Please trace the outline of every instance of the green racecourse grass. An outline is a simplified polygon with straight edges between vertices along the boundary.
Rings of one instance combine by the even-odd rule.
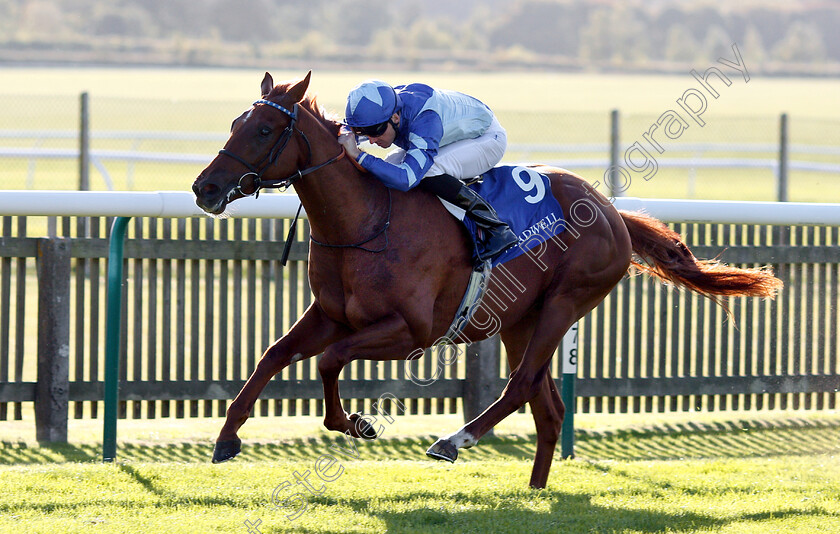
[[[262,71],[193,69],[1,68],[0,73],[0,130],[47,130],[72,131],[78,126],[78,93],[90,92],[93,131],[180,131],[225,136],[231,121],[257,97]],[[687,73],[675,76],[526,73],[432,73],[315,71],[310,87],[327,109],[341,113],[348,90],[365,77],[378,77],[395,83],[418,80],[475,94],[495,109],[508,130],[510,144],[604,144],[608,141],[609,109],[621,110],[621,139],[626,146],[639,139],[662,113],[679,108],[675,102],[685,91],[700,85]],[[718,82],[719,98],[708,102],[704,128],[692,123],[680,136],[679,143],[777,143],[779,113],[790,114],[792,144],[840,147],[840,112],[835,95],[840,94],[840,79],[779,79],[752,75],[748,83],[734,70],[724,69],[733,82],[728,88]],[[769,200],[776,198],[773,170],[723,169],[680,169],[663,164],[650,182],[636,177],[626,194],[640,197]],[[117,190],[187,189],[205,163],[182,164],[104,162]],[[0,181],[3,188],[70,189],[76,187],[77,162],[70,160],[39,160],[34,171],[28,159],[4,160]],[[94,139],[94,149],[192,153],[212,159],[223,141],[147,141]],[[809,201],[840,201],[836,174],[791,171],[790,200]],[[551,162],[578,172],[592,181],[600,179],[604,169],[575,167],[576,158],[605,158],[605,153],[529,153],[510,149],[505,161]],[[793,152],[791,159],[839,163],[839,157]],[[45,148],[72,148],[76,142],[71,139],[47,139],[39,145]],[[37,140],[3,138],[0,146],[33,147]],[[302,76],[304,72],[274,71],[276,81]],[[664,144],[666,151],[656,159],[687,157]],[[92,179],[94,189],[106,188],[103,178],[94,169]],[[774,152],[749,156],[772,160],[777,156]],[[701,72],[711,65],[696,65]]]
[[[429,461],[422,452],[442,430],[458,428],[460,416],[408,416],[386,423],[381,441],[357,443],[353,459],[342,436],[321,430],[317,418],[259,418],[248,422],[241,433],[246,442],[241,457],[215,467],[207,462],[220,419],[121,421],[118,463],[100,464],[100,444],[90,440],[99,434],[99,422],[71,421],[71,445],[39,447],[31,438],[31,423],[1,423],[0,469],[0,532],[31,533],[75,532],[166,533],[249,532],[244,521],[257,522],[261,533],[599,533],[840,533],[840,413],[749,413],[734,415],[580,416],[575,461],[556,460],[546,490],[527,489],[535,438],[530,417],[516,413],[498,427],[496,437],[486,438],[452,464]],[[310,470],[308,481],[321,493],[275,508],[271,492],[287,481],[277,494],[282,500],[304,490],[293,477]],[[325,473],[334,480],[322,483],[314,473],[315,460],[329,453],[337,462]],[[303,511],[293,522],[286,516]]]
[[[322,431],[318,418],[258,418],[243,428],[244,452],[236,461],[214,467],[207,462],[220,419],[121,421],[119,463],[100,464],[101,420],[70,420],[70,446],[38,446],[29,413],[23,422],[0,422],[0,533],[105,532],[171,533],[248,532],[244,522],[260,520],[259,532],[403,532],[407,533],[518,532],[726,533],[739,534],[840,532],[840,418],[838,414],[748,413],[735,415],[579,416],[578,460],[555,463],[547,490],[526,490],[535,441],[530,416],[515,414],[498,428],[498,437],[485,439],[452,465],[428,461],[423,452],[436,436],[461,426],[460,416],[402,417],[386,427],[383,441],[358,444],[358,460],[331,447],[344,442],[340,436]],[[94,130],[137,130],[209,132],[225,134],[230,122],[255,99],[262,71],[119,69],[5,69],[0,69],[0,130],[74,130],[78,92],[90,91]],[[688,73],[682,76],[623,76],[504,73],[480,74],[314,72],[311,87],[327,108],[340,112],[345,93],[364,76],[394,81],[419,80],[476,94],[498,111],[514,143],[606,143],[609,108],[622,110],[622,140],[631,144],[687,89],[698,85]],[[706,126],[686,129],[680,142],[775,143],[779,112],[790,113],[792,143],[840,146],[839,80],[769,79],[753,76],[748,85],[734,72],[733,82],[705,112]],[[651,181],[635,180],[627,195],[647,197],[770,200],[775,197],[773,171],[690,170],[662,168]],[[332,452],[345,471],[318,496],[307,497],[307,510],[293,523],[270,501],[274,488],[313,467],[316,459]],[[119,189],[187,189],[202,165],[106,164]],[[793,172],[791,200],[840,202],[835,175]],[[76,162],[38,161],[34,188],[73,189],[76,178]],[[190,152],[214,157],[220,142],[140,144],[136,150]],[[24,188],[30,162],[5,160],[0,171],[0,188]],[[513,153],[509,160],[557,161],[604,156],[600,154]],[[132,149],[131,141],[96,141],[99,149]],[[33,140],[0,139],[0,146],[33,146]],[[43,147],[73,147],[73,140],[47,140]],[[578,172],[594,181],[602,171],[582,169]],[[304,74],[276,71],[275,81]],[[94,173],[94,188],[103,189],[103,181]],[[814,160],[837,160],[815,155]]]

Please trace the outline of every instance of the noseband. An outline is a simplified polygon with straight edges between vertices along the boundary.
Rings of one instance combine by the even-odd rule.
[[[237,194],[248,196],[254,195],[259,196],[259,190],[266,188],[281,189],[285,190],[306,175],[333,163],[344,157],[345,153],[342,147],[338,155],[320,164],[310,167],[312,154],[311,145],[305,133],[296,127],[298,118],[299,104],[295,103],[293,110],[291,111],[279,104],[263,99],[253,102],[254,106],[262,104],[267,105],[284,113],[291,118],[291,122],[283,131],[267,155],[255,166],[236,154],[224,148],[219,151],[220,155],[228,156],[245,166],[249,171],[241,176],[237,184],[227,195],[228,202]],[[298,169],[286,178],[274,180],[263,180],[263,173],[274,164],[296,131],[306,143],[308,155],[306,164],[303,169]],[[243,189],[243,182],[248,176],[253,176],[253,191],[247,194]]]

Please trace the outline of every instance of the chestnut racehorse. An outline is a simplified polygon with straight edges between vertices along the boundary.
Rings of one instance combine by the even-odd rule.
[[[472,245],[459,223],[433,195],[417,190],[402,192],[387,189],[380,181],[356,167],[337,142],[340,124],[323,113],[307,93],[311,72],[301,81],[275,86],[268,72],[261,84],[261,99],[234,121],[229,141],[193,184],[197,204],[209,214],[222,214],[229,203],[267,187],[294,187],[308,216],[313,242],[309,252],[309,280],[315,300],[287,333],[267,348],[252,375],[230,406],[214,450],[214,463],[230,459],[241,451],[237,433],[269,380],[290,364],[323,353],[317,367],[323,382],[325,427],[356,437],[371,437],[371,429],[358,414],[347,415],[340,402],[338,380],[341,369],[353,360],[403,360],[436,342],[447,332],[462,298],[473,268]],[[458,448],[470,447],[508,415],[530,402],[537,433],[537,445],[530,486],[545,488],[565,409],[549,371],[549,362],[565,332],[606,297],[632,264],[665,280],[707,296],[774,296],[782,283],[765,270],[736,268],[695,258],[678,235],[657,220],[639,213],[619,211],[575,174],[555,167],[533,166],[550,179],[551,192],[571,219],[569,229],[540,247],[539,256],[528,252],[505,264],[507,278],[519,281],[524,288],[514,301],[503,303],[488,299],[484,304],[501,322],[500,334],[512,371],[501,396],[481,414],[453,434],[439,439],[427,454],[454,462]],[[470,321],[461,336],[476,342],[493,333]],[[504,294],[505,277],[493,276],[488,289],[496,295]],[[574,228],[574,211],[585,205],[585,223]],[[640,263],[630,259],[635,251]]]

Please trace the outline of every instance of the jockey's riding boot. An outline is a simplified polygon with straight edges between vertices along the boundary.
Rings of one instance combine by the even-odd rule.
[[[481,229],[482,237],[479,242],[481,246],[480,261],[492,260],[518,243],[518,239],[507,224],[499,218],[495,210],[477,193],[465,185],[461,185],[460,189],[452,203],[466,211],[466,215]]]

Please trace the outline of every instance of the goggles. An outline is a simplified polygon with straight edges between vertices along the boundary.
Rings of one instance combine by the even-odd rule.
[[[370,137],[378,137],[382,136],[385,132],[389,123],[391,123],[390,119],[382,123],[369,126],[361,127],[352,127],[351,129],[355,135],[360,135]]]

